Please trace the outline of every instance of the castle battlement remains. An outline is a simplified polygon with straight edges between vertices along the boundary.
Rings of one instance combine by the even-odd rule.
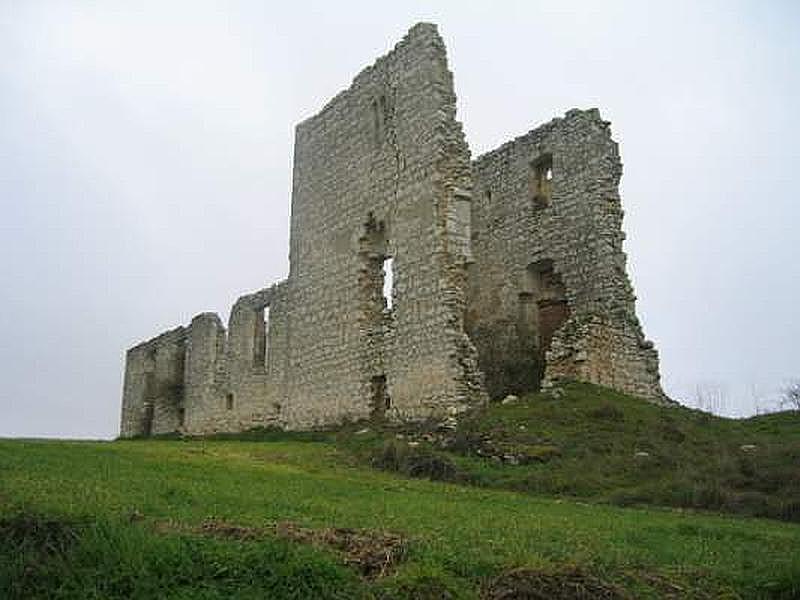
[[[453,414],[483,402],[571,378],[601,384],[655,401],[662,401],[657,352],[644,336],[634,308],[635,296],[626,272],[619,191],[621,162],[608,125],[596,110],[574,110],[472,161],[456,112],[456,99],[443,42],[433,24],[416,24],[393,50],[357,75],[351,86],[296,128],[288,278],[238,299],[226,327],[215,313],[201,313],[186,324],[129,349],[126,356],[121,426],[122,437],[173,432],[206,433],[265,426],[304,429],[374,416],[397,420]]]

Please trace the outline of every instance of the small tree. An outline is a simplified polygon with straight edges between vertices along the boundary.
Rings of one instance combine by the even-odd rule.
[[[781,402],[781,406],[788,406],[790,410],[800,411],[800,380],[794,380],[787,385],[783,390]]]

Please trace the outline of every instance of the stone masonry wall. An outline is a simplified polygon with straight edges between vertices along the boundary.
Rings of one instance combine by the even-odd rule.
[[[460,410],[486,399],[475,348],[466,334],[463,317],[466,303],[466,264],[470,260],[471,180],[470,156],[460,124],[455,119],[455,95],[443,43],[434,25],[418,24],[391,52],[357,75],[351,87],[332,99],[319,114],[300,124],[296,129],[289,278],[276,286],[240,298],[232,309],[227,331],[216,314],[199,314],[184,331],[186,351],[184,417],[179,429],[191,433],[240,430],[255,426],[278,425],[289,428],[306,428],[379,414],[394,419],[413,419]],[[129,352],[126,368],[126,398],[142,396],[141,358]],[[390,257],[393,267],[392,307],[388,306],[382,294],[385,264]],[[123,415],[122,436],[146,433],[126,408]],[[264,322],[264,307],[269,307],[268,327]]]
[[[643,335],[635,313],[633,292],[625,270],[618,185],[621,169],[617,148],[597,110],[574,110],[472,162],[456,112],[456,98],[442,40],[433,24],[417,24],[393,50],[357,75],[351,86],[296,128],[290,239],[290,266],[288,279],[237,299],[226,328],[216,313],[200,313],[188,324],[133,347],[126,356],[121,426],[122,437],[173,432],[200,434],[270,426],[304,429],[373,416],[399,420],[451,414],[510,392],[524,391],[568,377],[591,381],[661,401],[657,353]],[[394,276],[389,303],[382,293],[389,268]]]
[[[574,110],[474,160],[473,236],[468,329],[478,348],[490,393],[495,397],[536,387],[543,376],[546,383],[571,377],[605,385],[655,400],[664,398],[659,382],[657,354],[651,342],[645,340],[634,307],[635,298],[627,273],[621,225],[623,215],[618,190],[621,168],[617,144],[611,139],[608,121],[603,121],[597,110]]]
[[[380,410],[395,418],[416,418],[483,401],[473,348],[463,330],[465,244],[454,241],[468,236],[467,225],[451,215],[470,187],[469,152],[459,123],[455,122],[455,97],[443,43],[433,25],[419,24],[392,51],[357,76],[349,89],[336,96],[319,114],[300,124],[296,132],[288,296],[289,364],[291,375],[287,384],[287,419],[295,426],[307,427],[346,418],[362,418]],[[383,260],[393,258],[394,282],[392,309],[385,306],[381,293]],[[376,389],[384,386],[387,397],[375,398]]]
[[[123,391],[121,431],[123,435],[146,435],[171,432],[180,428],[183,419],[182,412],[184,404],[184,373],[187,333],[187,328],[179,327],[132,348],[126,353],[126,366]]]

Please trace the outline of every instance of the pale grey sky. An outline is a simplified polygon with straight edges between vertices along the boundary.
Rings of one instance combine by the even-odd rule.
[[[2,0],[0,10],[0,436],[114,437],[118,432],[124,349],[210,309],[224,317],[236,296],[286,277],[293,126],[318,110],[365,66],[392,47],[417,20],[437,22],[447,45],[458,94],[458,113],[475,156],[574,107],[599,107],[620,144],[625,167],[622,187],[629,265],[645,330],[660,350],[665,388],[677,399],[693,404],[699,385],[709,397],[722,390],[716,410],[737,416],[767,407],[787,378],[800,377],[798,300],[800,277],[797,243],[800,224],[800,3],[794,1],[642,2],[349,2],[58,1]]]

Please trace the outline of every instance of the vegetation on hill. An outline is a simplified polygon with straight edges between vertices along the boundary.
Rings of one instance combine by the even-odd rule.
[[[621,505],[646,504],[703,509],[800,522],[800,411],[789,411],[736,420],[678,406],[664,408],[600,387],[584,384],[570,384],[556,395],[542,393],[524,397],[509,405],[493,404],[460,420],[454,428],[452,422],[431,422],[422,427],[395,428],[376,426],[358,437],[339,432],[334,439],[381,467],[443,479],[537,494],[579,498]]]
[[[737,511],[733,493],[759,493],[772,511],[790,505],[797,481],[788,459],[796,456],[799,433],[795,415],[784,414],[732,422],[681,409],[659,409],[591,386],[570,386],[561,398],[535,396],[452,421],[405,429],[363,423],[334,432],[303,433],[251,432],[236,439],[152,440],[107,442],[0,441],[0,598],[506,598],[794,598],[800,596],[800,524],[656,507],[618,507],[602,502],[701,504],[675,499],[664,491],[682,484],[687,489],[713,489],[726,500],[712,507]],[[409,478],[406,474],[452,480],[458,483]],[[743,473],[742,456],[753,468]]]

